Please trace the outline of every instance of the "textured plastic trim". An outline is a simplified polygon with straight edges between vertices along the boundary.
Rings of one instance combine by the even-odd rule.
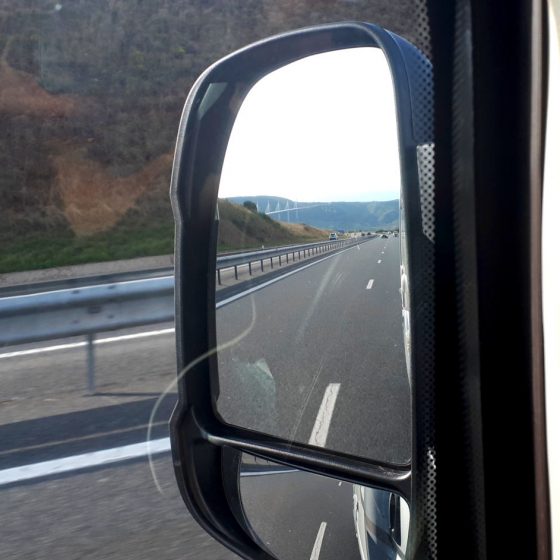
[[[223,450],[232,448],[306,470],[392,491],[410,500],[417,452],[413,442],[412,465],[386,465],[275,438],[225,425],[218,419],[214,406],[217,389],[215,310],[216,203],[222,163],[235,116],[245,96],[256,81],[273,70],[306,56],[339,49],[368,46],[382,48],[392,72],[397,109],[405,217],[407,221],[410,278],[423,277],[415,272],[426,267],[422,261],[423,249],[430,242],[422,233],[422,224],[417,145],[432,143],[431,130],[413,102],[419,75],[418,65],[430,70],[429,63],[418,50],[401,38],[373,25],[361,23],[341,23],[304,29],[262,41],[230,55],[209,68],[198,80],[189,95],[181,118],[172,177],[171,194],[176,224],[176,324],[179,402],[171,420],[172,449],[176,475],[183,498],[194,517],[214,537],[244,558],[270,558],[269,553],[261,548],[240,516],[235,502],[240,497],[230,495],[237,483],[227,478],[236,475],[237,469],[223,469]],[[410,286],[410,302],[413,320],[411,326],[413,346],[412,369],[432,359],[421,344],[413,344],[420,331],[417,322],[433,304],[414,280]],[[413,381],[413,404],[417,392]]]

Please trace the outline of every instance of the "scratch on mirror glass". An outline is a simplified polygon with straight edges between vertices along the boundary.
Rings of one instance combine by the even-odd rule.
[[[306,313],[301,322],[296,334],[295,340],[295,344],[300,344],[308,324],[322,295],[328,284],[331,277],[335,270],[335,266],[340,258],[340,253],[333,258],[326,273],[323,277],[317,291],[314,296],[312,301],[309,306]]]
[[[254,297],[250,297],[252,312],[251,321],[248,327],[237,336],[223,344],[216,346],[189,363],[167,387],[158,398],[152,409],[150,416],[146,438],[146,442],[148,450],[148,457],[149,465],[153,481],[159,493],[163,495],[163,491],[156,474],[151,451],[151,442],[152,426],[155,425],[154,420],[157,412],[161,404],[165,398],[171,391],[176,389],[179,381],[192,369],[197,365],[212,355],[222,351],[238,343],[251,333],[256,322],[256,307]]]

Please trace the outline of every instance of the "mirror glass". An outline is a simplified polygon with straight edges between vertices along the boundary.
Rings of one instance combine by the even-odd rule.
[[[302,471],[244,454],[241,467],[240,491],[245,516],[255,535],[263,546],[279,560],[315,559],[328,560],[391,560],[405,557],[410,517],[407,501],[392,493],[346,482]]]
[[[401,243],[399,219],[400,179],[395,103],[390,69],[380,48],[355,48],[320,54],[296,61],[267,75],[255,84],[242,103],[229,140],[220,181],[218,209],[219,223],[216,289],[219,396],[215,407],[224,422],[295,441],[394,464],[408,464],[411,454],[411,411],[409,378],[406,365],[401,296]]]

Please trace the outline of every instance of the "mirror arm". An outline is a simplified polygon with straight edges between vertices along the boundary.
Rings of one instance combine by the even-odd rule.
[[[313,473],[338,479],[351,483],[377,488],[395,493],[409,502],[411,495],[411,465],[396,466],[372,461],[361,460],[352,456],[295,442],[288,443],[279,438],[220,424],[217,430],[205,430],[201,435],[208,443],[215,446],[230,447],[265,459]]]

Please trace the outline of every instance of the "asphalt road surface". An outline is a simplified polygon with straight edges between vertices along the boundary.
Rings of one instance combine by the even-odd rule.
[[[152,558],[227,559],[236,557],[204,533],[190,517],[179,496],[171,470],[166,423],[175,399],[175,357],[172,325],[101,335],[96,348],[97,394],[85,395],[85,352],[82,339],[0,350],[0,558]],[[264,359],[275,380],[277,422],[273,427],[299,439],[321,445],[387,459],[406,460],[410,451],[409,396],[403,361],[398,286],[398,239],[375,239],[305,268],[218,309],[220,337],[233,337],[250,324],[254,302],[256,326],[235,350],[244,367]],[[290,477],[286,474],[247,478],[243,483],[254,522],[272,548],[288,558],[310,558],[322,526],[323,534],[318,558],[352,558],[356,552],[349,485],[311,475],[296,472]],[[154,459],[155,473],[164,493],[158,491],[145,456],[146,427],[154,406],[158,405],[150,438],[160,443]],[[220,406],[225,418],[233,417],[244,392],[224,379]],[[110,463],[102,462],[109,450]]]
[[[218,345],[230,345],[219,353],[220,396],[218,410],[226,422],[273,434],[280,437],[392,463],[408,463],[410,456],[410,393],[405,363],[399,285],[399,239],[375,239],[336,254],[251,294],[234,301],[217,310]]]
[[[313,557],[313,550],[317,548],[317,559],[348,560],[360,560],[359,548],[353,518],[353,493],[351,484],[300,471],[294,471],[281,474],[241,477],[241,492],[246,516],[265,547],[280,559],[307,560]]]

